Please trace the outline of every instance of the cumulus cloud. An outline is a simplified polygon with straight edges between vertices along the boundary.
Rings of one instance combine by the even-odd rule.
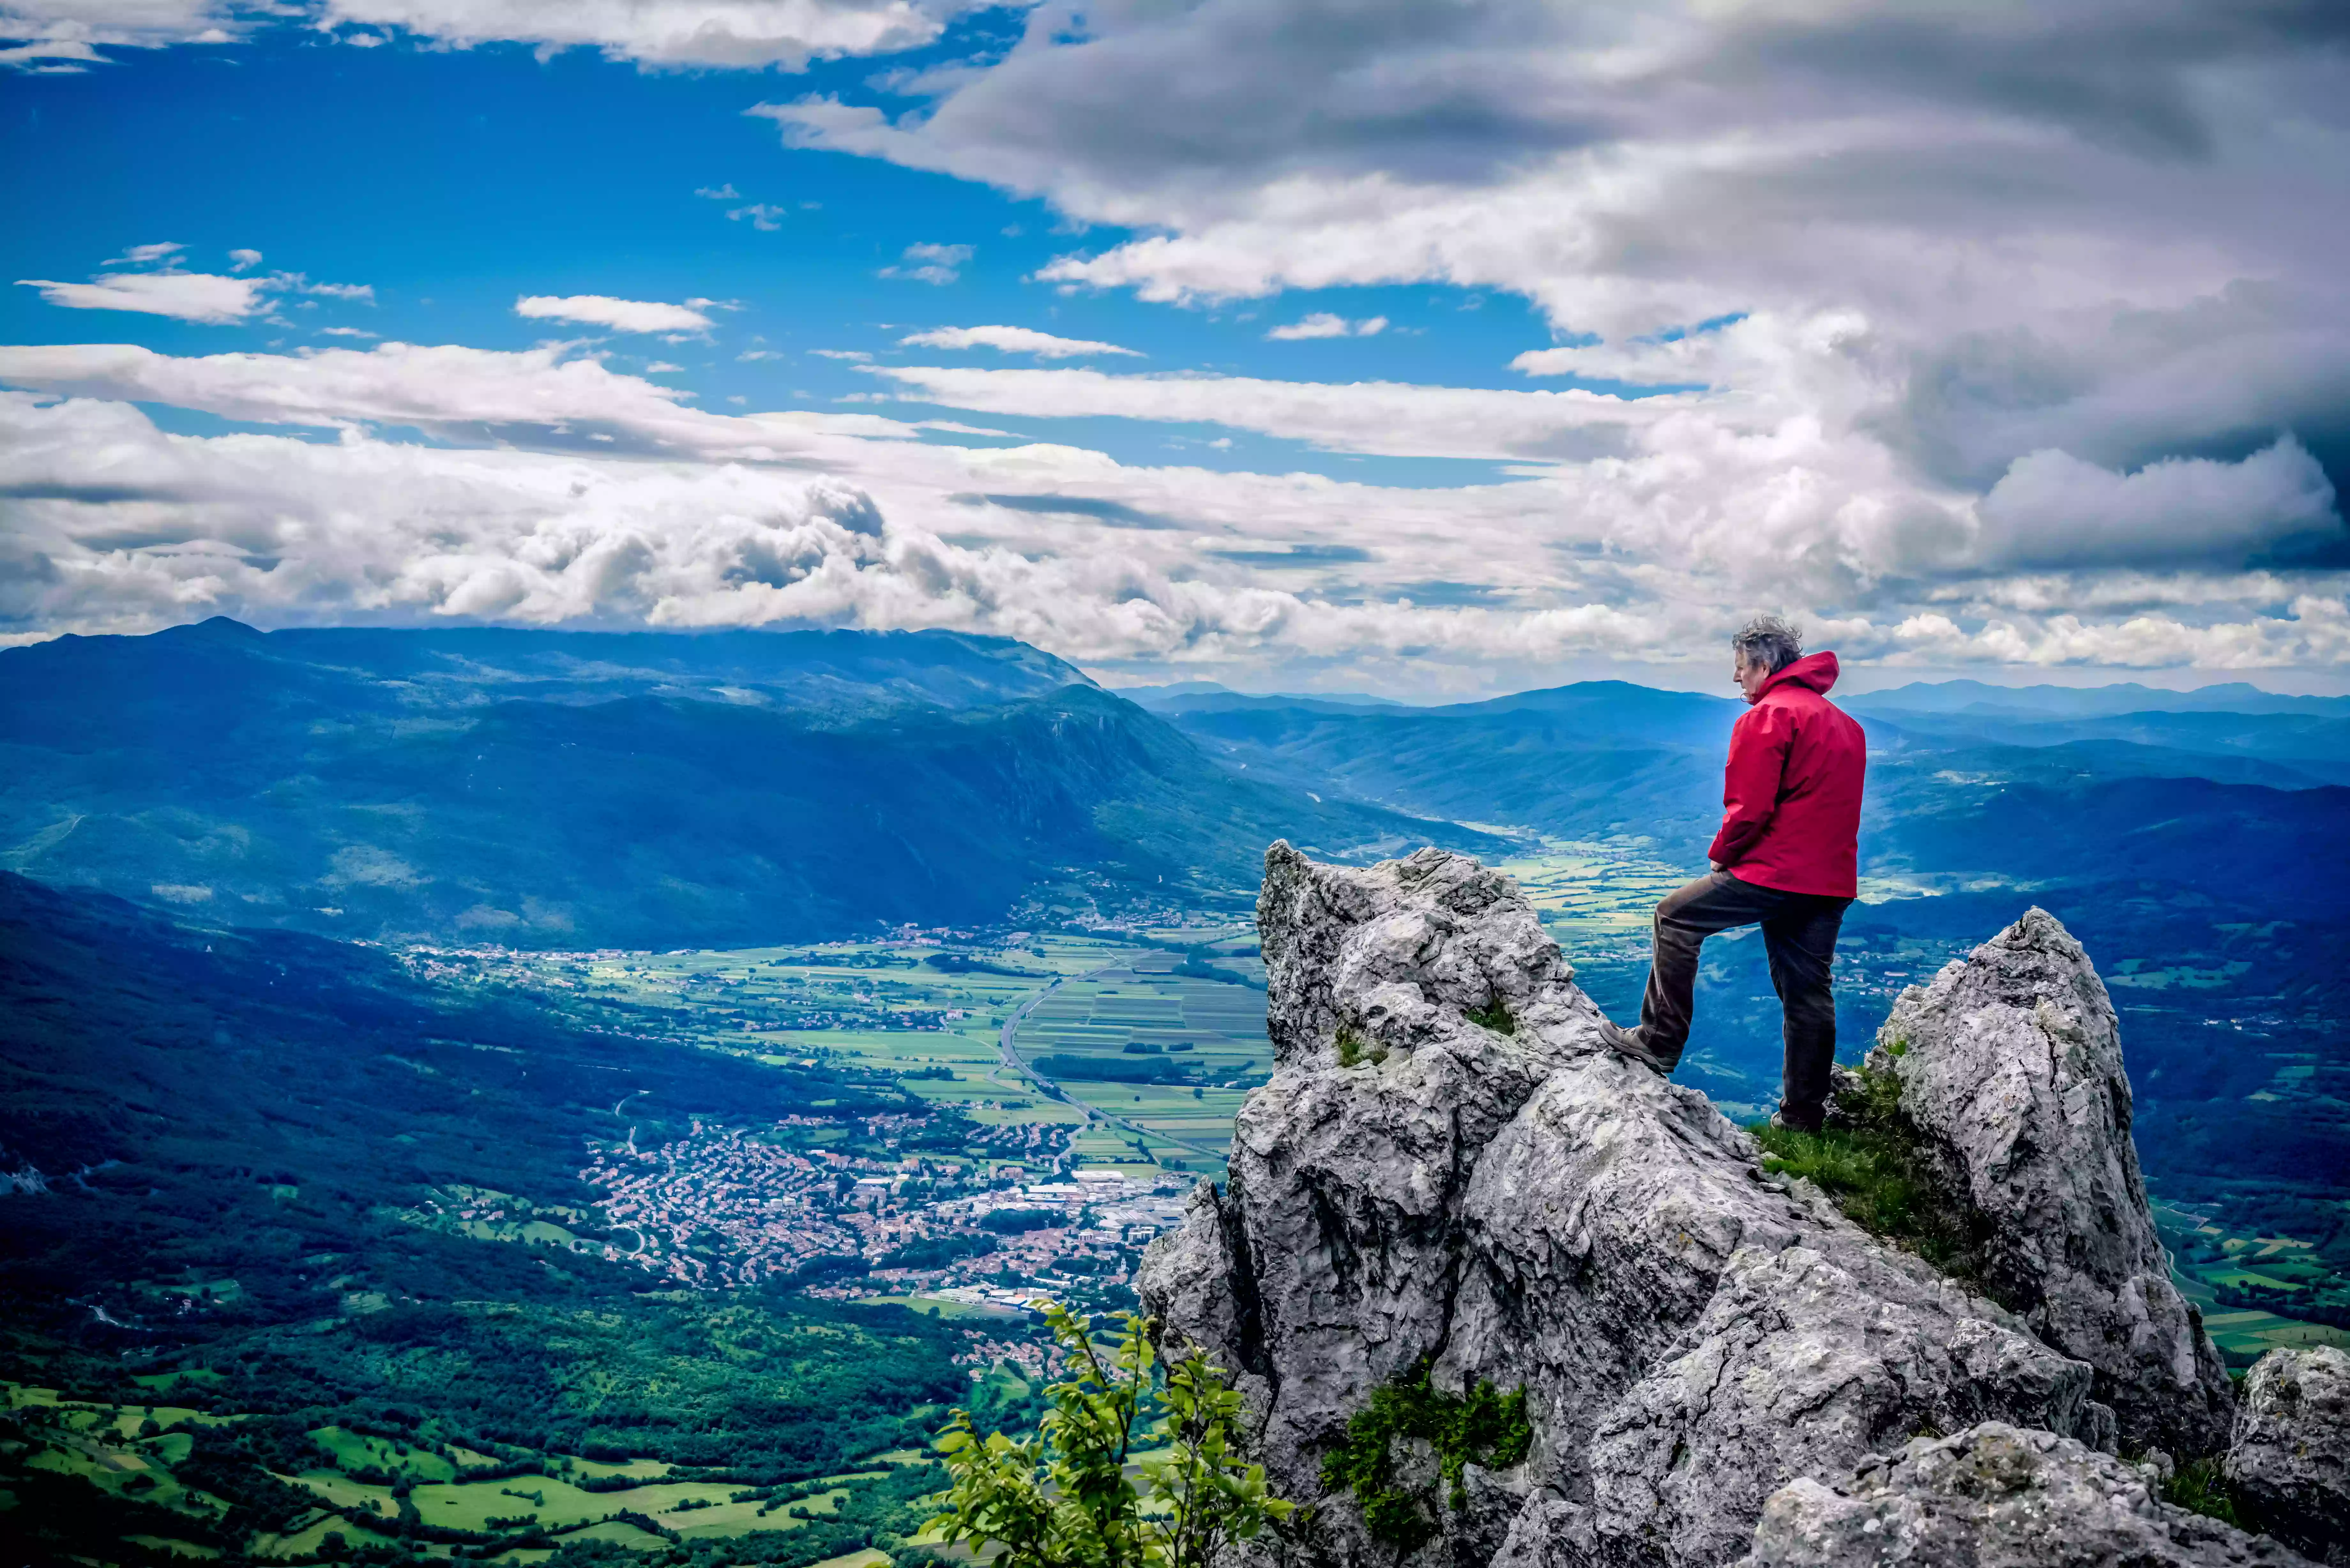
[[[609,57],[655,67],[804,67],[812,60],[892,52],[931,44],[953,17],[993,0],[323,0],[315,25],[327,31],[349,24],[396,28],[445,45],[464,47],[492,42],[522,42],[550,50],[591,47]]]
[[[1004,326],[981,326],[967,327],[940,327],[909,335],[899,339],[900,346],[959,349],[985,347],[1006,352],[1028,353],[1045,359],[1110,355],[1141,357],[1138,351],[1103,341],[1067,338],[1028,328]]]
[[[243,322],[267,308],[266,280],[194,273],[162,272],[101,275],[87,283],[34,279],[16,279],[19,286],[36,287],[48,304],[76,309],[101,309],[161,316],[203,324],[223,325]]]
[[[781,229],[781,219],[788,214],[788,208],[766,203],[754,203],[739,208],[729,210],[725,215],[731,221],[741,221],[747,218],[755,229],[764,232],[775,232]]]
[[[1315,312],[1294,323],[1275,327],[1264,334],[1268,340],[1284,341],[1375,336],[1384,331],[1389,324],[1385,317],[1377,317],[1351,321],[1335,313]]]
[[[2324,472],[2298,442],[2287,439],[2234,463],[2204,459],[2167,459],[2129,473],[2116,473],[2055,450],[2038,451],[2015,462],[1978,508],[1982,525],[1979,558],[2002,566],[2144,566],[2249,555],[2299,535],[2338,530],[2335,491]]]
[[[973,255],[974,248],[968,244],[919,243],[907,246],[899,264],[880,268],[879,276],[910,279],[938,286],[951,284],[961,277],[961,266]]]
[[[710,328],[712,319],[694,306],[629,300],[602,296],[525,296],[516,299],[515,313],[526,318],[559,320],[602,327],[630,333],[696,332]]]
[[[229,254],[233,265],[232,273],[243,273],[259,265],[265,258],[262,252],[247,248],[231,250]]]

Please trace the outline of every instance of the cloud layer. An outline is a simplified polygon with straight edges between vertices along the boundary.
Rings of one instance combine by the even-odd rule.
[[[709,414],[674,390],[554,347],[517,353],[387,343],[371,350],[181,358],[123,346],[0,348],[0,493],[10,497],[0,623],[33,631],[131,629],[220,611],[271,622],[454,617],[550,624],[951,626],[1021,637],[1103,668],[1177,660],[1243,679],[1314,671],[1420,692],[1539,677],[1563,659],[1676,661],[1709,654],[1730,617],[1754,604],[1841,607],[1806,618],[1851,659],[1941,668],[1983,662],[2262,669],[2350,663],[2345,574],[2247,566],[2244,555],[2336,527],[2332,492],[2304,449],[2283,441],[2237,462],[2201,460],[2121,473],[2067,459],[2034,459],[1987,500],[1923,496],[1895,469],[1832,471],[1833,446],[1796,425],[1741,425],[1739,406],[1684,395],[1618,403],[1620,454],[1534,466],[1519,478],[1437,490],[1120,462],[1075,447],[946,445],[956,426],[855,413]],[[1249,418],[1270,433],[1370,450],[1465,444],[1505,416],[1428,393],[1523,399],[1572,431],[1598,395],[1371,388],[1352,406],[1318,386],[1216,379],[928,369],[926,395],[1024,410],[1092,377],[1153,401],[1144,418]],[[166,403],[288,433],[165,434],[134,404]],[[979,376],[982,393],[954,393],[944,376]]]

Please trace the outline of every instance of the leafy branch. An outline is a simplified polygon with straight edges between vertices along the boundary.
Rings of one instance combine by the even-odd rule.
[[[1047,1325],[1069,1358],[1072,1376],[1046,1390],[1052,1405],[1035,1437],[1021,1441],[996,1431],[982,1438],[966,1411],[958,1408],[936,1442],[952,1479],[942,1512],[929,1524],[944,1544],[966,1542],[976,1556],[1000,1546],[993,1568],[1204,1568],[1231,1543],[1254,1538],[1268,1523],[1287,1520],[1295,1505],[1270,1496],[1262,1467],[1243,1460],[1232,1437],[1242,1414],[1242,1397],[1229,1386],[1223,1370],[1199,1355],[1167,1364],[1163,1389],[1152,1397],[1159,1369],[1146,1318],[1119,1313],[1123,1327],[1107,1360],[1092,1338],[1092,1320],[1047,1303]],[[1149,1491],[1139,1492],[1126,1472],[1139,1436],[1167,1448],[1134,1464]]]

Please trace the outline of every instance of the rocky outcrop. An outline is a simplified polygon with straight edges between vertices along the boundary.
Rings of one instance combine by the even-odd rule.
[[[2225,1471],[2239,1511],[2245,1519],[2328,1563],[2350,1564],[2350,1355],[2332,1346],[2275,1349],[2262,1355],[2248,1374]]]
[[[1809,1479],[1794,1482],[1769,1499],[1743,1568],[2043,1568],[2058,1564],[2126,1564],[2132,1568],[2293,1568],[2305,1561],[2281,1544],[2163,1503],[2153,1494],[2148,1473],[2054,1434],[1986,1423],[1951,1437],[1910,1441],[1898,1456],[1866,1462],[1852,1479],[1832,1486]]]
[[[1334,1562],[1393,1564],[1399,1554],[1373,1540],[1350,1496],[1323,1496],[1322,1464],[1375,1388],[1428,1364],[1438,1389],[1524,1388],[1534,1435],[1524,1461],[1501,1472],[1468,1466],[1458,1511],[1429,1488],[1422,1506],[1443,1533],[1405,1562],[1676,1567],[1727,1563],[1747,1550],[1766,1500],[1794,1480],[1846,1478],[1865,1456],[1990,1420],[2095,1437],[2090,1366],[2042,1343],[2018,1317],[1862,1232],[1808,1186],[1765,1176],[1752,1138],[1698,1095],[1602,1049],[1599,1014],[1513,882],[1466,859],[1432,850],[1365,870],[1319,866],[1276,844],[1258,909],[1277,1068],[1239,1115],[1226,1192],[1202,1188],[1182,1227],[1150,1249],[1139,1285],[1169,1333],[1237,1369],[1259,1423],[1253,1444],[1285,1496],[1319,1501],[1317,1552]]]
[[[2125,1449],[2159,1448],[2179,1456],[2216,1455],[2227,1447],[2234,1401],[2224,1366],[2194,1311],[2175,1288],[2149,1213],[2131,1133],[2132,1103],[2113,1004],[2083,949],[2054,917],[2037,908],[1966,958],[1898,998],[1868,1060],[1869,1070],[1898,1075],[1900,1111],[1929,1143],[1947,1186],[1976,1216],[1985,1287],[2024,1318],[2042,1340],[2095,1368],[2095,1398],[2115,1409]]]

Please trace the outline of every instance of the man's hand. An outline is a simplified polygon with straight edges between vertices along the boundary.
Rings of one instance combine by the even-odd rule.
[[[1727,872],[1729,868],[1724,863],[1710,860],[1709,864],[1712,871],[1719,873]]]

